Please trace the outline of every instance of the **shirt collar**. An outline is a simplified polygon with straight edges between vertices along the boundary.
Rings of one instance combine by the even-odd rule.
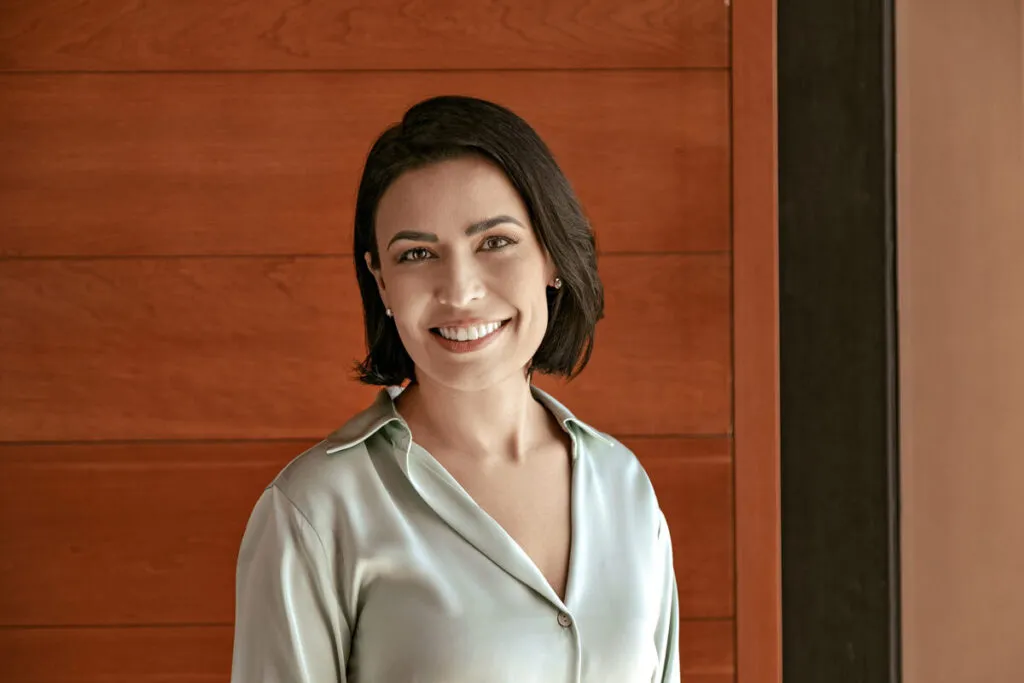
[[[327,454],[332,454],[351,447],[363,442],[390,422],[396,421],[406,425],[394,405],[394,399],[403,391],[403,387],[387,387],[380,390],[370,406],[353,417],[344,425],[326,437]],[[571,434],[570,423],[574,423],[584,431],[606,445],[612,445],[612,441],[601,432],[573,415],[569,409],[546,392],[531,384],[531,390],[535,398],[545,406],[555,417],[563,430]]]

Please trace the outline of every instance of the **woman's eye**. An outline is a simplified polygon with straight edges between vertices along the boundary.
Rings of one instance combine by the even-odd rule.
[[[488,237],[483,243],[487,250],[495,250],[500,249],[515,243],[513,240],[504,236],[496,235]]]
[[[430,253],[426,248],[418,247],[406,251],[401,254],[398,260],[399,262],[416,261],[424,260],[429,257]]]

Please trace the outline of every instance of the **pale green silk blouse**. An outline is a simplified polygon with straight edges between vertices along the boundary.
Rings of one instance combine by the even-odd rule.
[[[554,415],[573,443],[571,498],[572,540],[565,602],[559,598],[531,559],[430,454],[416,444],[393,402],[401,388],[382,389],[371,406],[287,465],[260,496],[246,526],[238,557],[232,683],[662,683],[679,681],[677,595],[669,532],[651,484],[635,455],[618,441],[579,420],[552,396],[533,386],[534,397]]]

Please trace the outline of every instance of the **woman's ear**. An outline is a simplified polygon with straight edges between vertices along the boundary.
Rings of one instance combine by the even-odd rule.
[[[558,270],[550,253],[546,253],[546,258],[545,270],[546,278],[546,282],[548,286],[554,287],[555,280],[558,275]]]
[[[368,251],[364,253],[364,259],[368,270],[370,271],[374,278],[378,287],[379,293],[386,308],[387,306],[387,302],[385,296],[385,285],[379,268],[375,270],[372,265],[372,258],[371,253]]]

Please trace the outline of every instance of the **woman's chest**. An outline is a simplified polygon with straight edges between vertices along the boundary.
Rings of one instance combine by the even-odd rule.
[[[564,600],[572,542],[572,467],[567,453],[551,453],[529,466],[499,468],[491,471],[454,471],[453,475],[467,494],[509,537],[529,558],[541,573],[558,596]]]
[[[435,572],[408,567],[379,578],[368,594],[353,633],[349,675],[352,683],[406,681],[457,683],[461,681],[575,683],[650,683],[658,661],[656,645],[657,611],[648,608],[653,582],[642,576],[591,575],[584,569],[573,599],[562,605],[547,599],[485,559],[451,548],[451,553]]]
[[[578,515],[566,598],[560,601],[544,591],[537,569],[546,574],[539,562],[534,569],[517,561],[523,554],[486,524],[479,529],[462,524],[447,511],[434,515],[429,508],[412,509],[368,550],[358,572],[362,587],[350,661],[353,681],[544,681],[548,683],[649,681],[657,660],[654,636],[658,614],[658,580],[645,533],[626,524],[610,524],[596,511]],[[541,523],[522,526],[553,549],[555,534]],[[497,522],[508,499],[496,494],[490,506]],[[538,518],[553,527],[542,497],[533,506]],[[509,481],[508,492],[536,496],[543,489],[521,488]],[[580,496],[584,512],[591,501],[585,491]],[[521,517],[505,521],[515,533]],[[476,492],[486,506],[486,492]]]

